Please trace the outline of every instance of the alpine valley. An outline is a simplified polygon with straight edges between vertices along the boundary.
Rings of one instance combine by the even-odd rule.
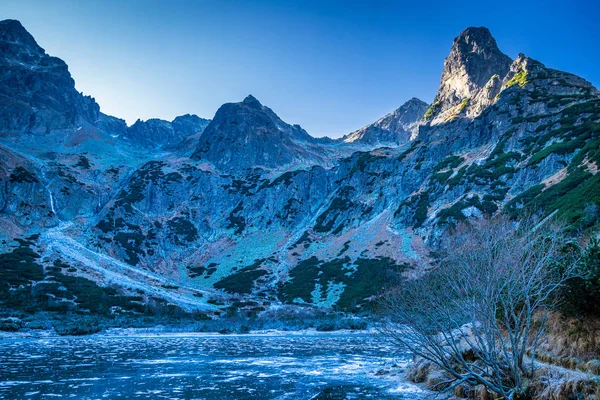
[[[221,106],[211,120],[185,114],[170,121],[153,119],[128,126],[125,121],[102,113],[94,98],[79,93],[64,61],[47,54],[17,20],[0,21],[0,305],[3,317],[43,312],[111,316],[185,312],[212,318],[234,309],[262,313],[284,308],[356,312],[370,310],[377,295],[398,273],[408,275],[428,266],[435,255],[435,249],[450,227],[459,221],[504,212],[513,217],[526,212],[563,217],[575,233],[595,231],[600,200],[600,93],[586,79],[555,70],[520,53],[514,60],[502,53],[487,28],[469,28],[459,33],[444,63],[439,89],[431,104],[414,98],[379,120],[339,139],[315,138],[299,126],[288,124],[253,96]]]

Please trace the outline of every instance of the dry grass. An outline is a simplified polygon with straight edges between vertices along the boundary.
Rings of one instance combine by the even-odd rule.
[[[600,321],[591,318],[581,319],[565,317],[555,312],[550,318],[548,322],[548,332],[539,346],[536,357],[539,362],[561,367],[572,370],[577,370],[594,374],[600,375]]]
[[[568,370],[551,366],[546,366],[536,371],[536,375],[529,387],[529,394],[533,400],[543,400],[547,399],[558,400],[585,399],[587,400],[600,399],[600,377],[594,375],[581,372]]]
[[[550,319],[548,326],[548,334],[540,346],[536,360],[538,368],[529,383],[527,398],[534,400],[600,400],[600,321],[594,320],[580,320],[572,318],[566,318],[558,314],[553,314]],[[422,383],[432,390],[441,391],[449,387],[447,375],[439,368],[430,362],[416,357],[413,364],[407,369],[407,378],[416,383]],[[495,400],[500,398],[489,392],[481,385],[474,386],[466,384],[462,384],[453,388],[452,394],[456,398],[461,398],[485,400]]]
[[[580,371],[575,371],[552,365],[540,365],[528,386],[527,398],[533,400],[600,400],[600,376]],[[416,361],[407,369],[407,378],[411,381],[417,383],[424,383],[430,390],[441,391],[449,387],[448,377],[445,373],[430,362],[421,359]],[[497,400],[502,398],[493,393],[489,392],[481,385],[460,384],[452,389],[453,398],[461,398],[483,400]]]
[[[486,388],[482,385],[478,385],[474,386],[465,384],[454,387],[453,393],[454,397],[459,398],[473,399],[482,400],[496,400],[501,398],[492,393],[488,392]]]
[[[547,328],[547,334],[539,345],[536,358],[538,368],[528,384],[528,398],[534,400],[600,400],[600,320],[590,319],[581,319],[566,317],[558,313],[554,313],[549,318]],[[441,391],[450,386],[445,382],[449,379],[442,370],[430,362],[416,357],[414,362],[407,370],[407,378],[416,383],[422,383],[432,390]],[[455,398],[461,398],[485,400],[495,400],[500,398],[485,389],[482,385],[472,386],[465,383],[454,388],[452,393]]]

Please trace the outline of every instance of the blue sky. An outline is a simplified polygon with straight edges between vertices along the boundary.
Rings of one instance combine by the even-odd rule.
[[[250,92],[287,122],[300,124],[312,135],[338,137],[366,125],[398,107],[414,95],[430,103],[437,89],[444,60],[455,37],[467,26],[488,26],[502,51],[514,58],[520,51],[548,66],[578,74],[600,87],[600,1],[537,1],[519,2],[451,1],[286,1],[152,1],[69,1],[1,0],[0,18],[19,19],[47,52],[66,61],[75,80],[77,89],[96,98],[103,112],[123,118],[130,124],[136,120],[156,117],[170,120],[180,114],[193,113],[210,119],[222,103],[240,101]]]

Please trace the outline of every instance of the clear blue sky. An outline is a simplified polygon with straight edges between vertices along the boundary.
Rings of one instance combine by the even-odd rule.
[[[221,104],[241,100],[250,92],[290,123],[298,123],[314,136],[341,136],[381,117],[414,96],[430,103],[435,95],[444,60],[455,37],[467,26],[488,26],[502,50],[512,58],[522,52],[552,67],[577,74],[600,86],[600,6],[598,1],[435,1],[309,1],[184,1],[121,1],[1,0],[0,18],[19,19],[47,52],[66,61],[75,80],[77,89],[96,98],[103,112],[123,118],[130,124],[136,120],[157,117],[170,120],[179,114],[194,113],[210,119]]]

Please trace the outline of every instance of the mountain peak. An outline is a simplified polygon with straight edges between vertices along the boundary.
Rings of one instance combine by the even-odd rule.
[[[377,121],[343,137],[342,140],[347,143],[359,143],[372,146],[385,145],[400,145],[406,143],[415,137],[419,122],[423,116],[429,105],[414,96],[397,109],[381,118]]]
[[[44,51],[39,46],[33,37],[23,26],[20,21],[11,19],[8,19],[0,21],[0,41],[5,42],[9,42],[15,44],[19,44],[30,47],[34,48],[39,51]]]
[[[45,133],[52,130],[71,129],[79,126],[84,122],[94,124],[99,118],[99,107],[91,97],[84,96],[75,89],[74,82],[65,63],[59,58],[48,56],[31,35],[18,20],[2,20],[0,24],[0,65],[2,66],[0,76],[0,96],[3,100],[0,105],[0,131]]]
[[[188,136],[201,132],[207,127],[210,121],[193,114],[186,114],[175,118],[171,122],[157,118],[153,118],[143,121],[139,119],[125,131],[121,138],[126,140],[146,147],[155,148],[176,145]]]
[[[475,78],[480,78],[476,83],[481,86],[485,84],[489,78],[485,79],[482,75],[476,73],[478,68],[485,67],[487,63],[492,63],[501,62],[505,64],[510,62],[510,58],[501,52],[496,41],[487,27],[470,27],[461,32],[455,39],[451,50],[450,57],[454,53],[460,57],[462,62],[472,70],[466,70]]]
[[[415,106],[420,106],[424,105],[427,106],[428,104],[422,100],[416,97],[412,97],[412,98],[405,102],[400,108],[404,107]]]
[[[4,32],[5,31],[17,32],[24,33],[28,33],[20,22],[20,21],[12,19],[6,19],[1,21],[0,22],[0,31]]]
[[[242,103],[251,107],[258,108],[258,109],[262,108],[262,105],[253,95],[249,94],[242,102]]]
[[[469,27],[463,30],[455,39],[455,43],[460,42],[469,44],[484,45],[488,45],[492,47],[498,47],[490,31],[487,27]]]
[[[429,119],[434,119],[448,111],[463,103],[468,104],[476,95],[494,76],[504,77],[510,69],[512,59],[500,51],[495,40],[488,29],[484,27],[470,27],[461,32],[454,40],[450,53],[445,60],[439,88],[431,109],[425,116]]]
[[[317,140],[312,137],[298,125],[290,125],[283,121],[269,108],[263,105],[250,94],[242,102],[225,104],[219,108],[214,117],[201,136],[192,158],[210,162],[219,168],[227,170],[240,170],[253,167],[274,168],[299,163],[314,164],[316,159],[321,159],[321,150],[316,147]]]

